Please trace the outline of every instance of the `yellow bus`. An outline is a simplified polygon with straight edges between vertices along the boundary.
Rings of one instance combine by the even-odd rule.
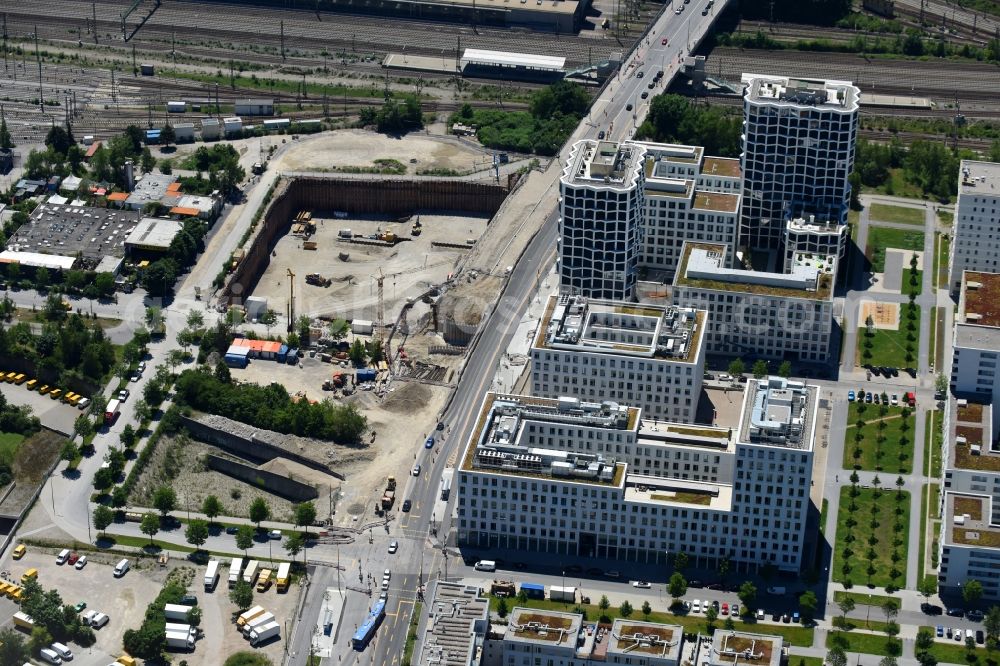
[[[30,379],[26,384],[26,388],[29,390],[34,390],[38,384],[37,379]]]
[[[14,379],[14,383],[19,385],[23,383],[26,379],[26,375],[23,373],[18,373]]]
[[[15,372],[10,372],[5,375],[4,380],[6,382],[13,382],[18,373]]]
[[[61,389],[56,388],[52,390],[50,394],[49,394],[51,399],[56,400],[57,400],[62,393]]]
[[[44,385],[39,388],[39,392],[40,394],[44,394],[48,392],[50,388],[48,384]]]

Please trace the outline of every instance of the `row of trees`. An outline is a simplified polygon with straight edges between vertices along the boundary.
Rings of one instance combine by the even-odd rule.
[[[367,427],[367,418],[352,405],[336,405],[327,401],[312,403],[305,400],[293,400],[284,387],[276,383],[265,386],[243,384],[237,387],[225,380],[223,372],[214,374],[205,368],[182,371],[176,382],[176,401],[201,411],[225,416],[253,426],[290,434],[305,436],[347,444],[358,444]]]
[[[946,142],[916,140],[906,147],[898,137],[894,137],[886,144],[870,142],[860,138],[857,142],[855,168],[850,177],[852,186],[852,205],[858,207],[857,196],[860,192],[860,186],[876,187],[885,186],[887,194],[894,194],[891,170],[900,169],[905,180],[916,187],[920,188],[924,195],[946,202],[957,194],[958,171],[961,159],[979,159],[977,153],[964,149],[954,150],[947,147]],[[1000,154],[1000,144],[995,150]]]
[[[39,333],[34,333],[31,324],[21,322],[8,328],[0,326],[0,354],[24,358],[35,363],[39,370],[49,370],[59,375],[61,384],[68,385],[75,377],[81,377],[90,382],[99,383],[116,363],[114,347],[101,327],[95,323],[88,323],[80,314],[74,314],[59,320],[46,322]]]
[[[904,521],[909,494],[902,490],[904,480],[899,476],[896,481],[896,491],[891,494],[883,490],[878,475],[872,481],[872,488],[862,490],[859,486],[860,478],[855,471],[850,477],[851,483],[848,494],[847,518],[845,524],[848,531],[843,535],[838,534],[838,545],[841,549],[841,573],[845,587],[850,588],[854,582],[851,575],[855,568],[854,557],[862,558],[867,564],[863,571],[866,577],[866,583],[871,587],[881,582],[890,594],[902,587],[906,554],[904,550],[907,525]],[[868,495],[871,501],[870,516],[859,515],[859,499],[863,494]],[[889,562],[884,563],[878,549],[883,540],[888,540],[890,545]],[[889,567],[888,579],[876,580],[880,565]],[[891,525],[882,522],[891,519]]]
[[[770,362],[764,359],[758,359],[752,365],[751,372],[756,379],[761,379],[771,374]],[[744,361],[740,357],[732,360],[728,366],[728,373],[736,377],[742,376],[746,371],[746,366]],[[785,360],[780,363],[775,374],[779,376],[787,378],[791,376],[792,370],[792,365],[790,361]]]
[[[423,120],[422,107],[419,99],[414,95],[404,95],[401,100],[394,97],[387,97],[381,108],[369,107],[361,108],[360,119],[360,125],[365,126],[375,125],[379,132],[398,135],[423,127]]]

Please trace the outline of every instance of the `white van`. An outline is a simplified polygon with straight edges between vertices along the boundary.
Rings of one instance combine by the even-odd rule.
[[[39,654],[42,660],[48,663],[57,665],[62,663],[62,660],[58,654],[52,650],[48,648],[41,649]]]
[[[483,571],[492,572],[496,570],[496,565],[495,561],[487,560],[481,560],[476,562],[474,566],[475,570]]]
[[[90,620],[90,624],[93,628],[97,629],[101,628],[109,622],[109,616],[103,613],[98,613],[92,616]]]
[[[126,558],[124,558],[115,566],[114,571],[114,575],[117,579],[121,577],[130,570],[130,561]]]
[[[65,564],[69,557],[71,552],[69,549],[64,549],[59,552],[56,562],[59,566]]]
[[[73,654],[67,646],[58,642],[54,642],[56,643],[51,644],[50,649],[55,652],[64,660],[73,660]]]

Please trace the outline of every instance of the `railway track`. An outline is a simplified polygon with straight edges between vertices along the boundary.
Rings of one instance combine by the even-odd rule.
[[[915,17],[919,20],[922,6],[925,23],[932,25],[943,25],[948,28],[961,30],[968,34],[977,35],[980,40],[985,40],[1000,31],[1000,17],[963,8],[953,3],[943,2],[936,0],[894,0],[895,11],[909,17]]]

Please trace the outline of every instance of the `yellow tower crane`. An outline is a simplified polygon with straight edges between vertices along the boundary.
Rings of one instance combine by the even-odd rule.
[[[295,275],[290,268],[287,268],[287,275],[289,279],[289,299],[287,309],[288,320],[287,329],[287,333],[292,333],[295,325],[294,294],[294,283]]]

